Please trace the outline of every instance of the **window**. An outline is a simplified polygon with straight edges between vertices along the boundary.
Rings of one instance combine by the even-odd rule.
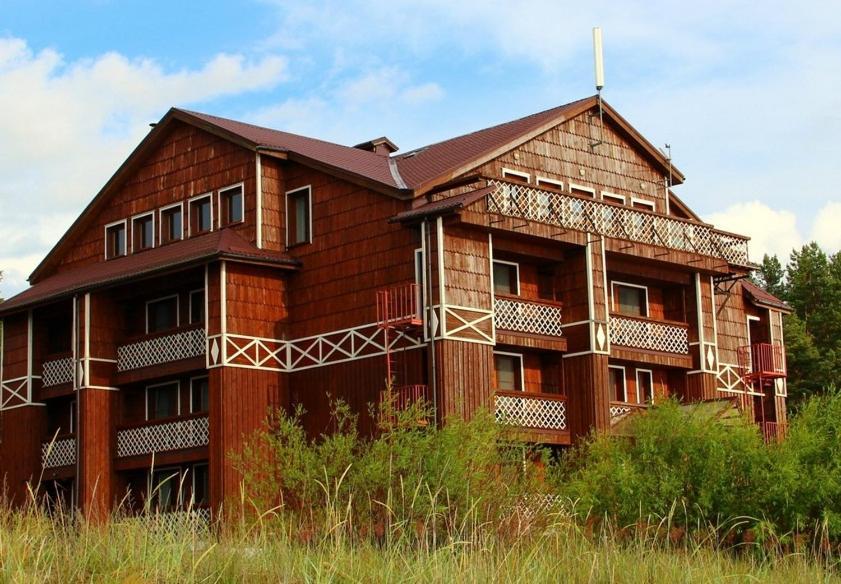
[[[208,464],[196,464],[193,468],[192,495],[192,505],[196,507],[204,507],[208,506],[210,502],[209,483],[209,471]]]
[[[160,211],[160,222],[161,226],[160,239],[162,244],[183,239],[183,220],[182,203],[179,204],[165,208]]]
[[[219,194],[221,214],[221,225],[227,225],[242,222],[244,217],[244,206],[243,187],[241,184],[221,190]]]
[[[500,390],[517,391],[523,391],[522,356],[517,354],[501,353],[494,353],[494,357],[496,377],[496,389]]]
[[[649,370],[638,369],[636,372],[636,385],[637,403],[652,403],[654,399],[653,382],[653,373]]]
[[[612,282],[612,293],[614,310],[620,314],[632,316],[648,317],[648,291],[646,287],[626,283]]]
[[[548,187],[552,189],[559,190],[563,190],[563,182],[556,180],[539,176],[536,179],[536,181],[538,186]]]
[[[164,383],[146,387],[146,421],[177,417],[180,413],[180,406],[179,402],[180,390],[180,383],[176,381]]]
[[[189,293],[189,324],[196,324],[203,323],[205,319],[205,306],[204,289],[197,289],[199,290],[194,290]]]
[[[595,188],[587,187],[570,183],[569,188],[571,193],[577,195],[593,198],[597,197]]]
[[[105,253],[106,259],[112,259],[118,257],[125,256],[127,251],[126,242],[126,220],[106,226],[105,231],[106,248]]]
[[[530,174],[523,172],[510,169],[506,168],[503,168],[502,171],[503,178],[509,179],[513,182],[519,182],[527,184],[530,182]]]
[[[633,197],[631,198],[632,207],[643,210],[650,211],[655,211],[655,202],[646,200]]]
[[[416,309],[419,316],[423,319],[426,302],[425,303],[426,285],[426,273],[424,261],[423,248],[415,249],[414,257],[415,277],[415,283],[417,286],[416,299]]]
[[[193,199],[189,201],[189,209],[190,235],[192,236],[211,231],[213,227],[212,196],[208,194]]]
[[[154,213],[148,213],[141,216],[134,217],[132,220],[132,252],[136,252],[153,248],[155,243],[154,236]]]
[[[209,377],[200,377],[191,379],[190,384],[190,409],[191,413],[205,413],[209,411]]]
[[[158,511],[172,510],[181,504],[180,489],[182,483],[181,478],[181,473],[179,468],[158,469],[152,473],[149,487],[149,496],[151,509]]]
[[[146,305],[146,333],[150,334],[177,328],[179,323],[178,295],[171,296],[147,302]]]
[[[519,269],[518,264],[511,262],[507,262],[496,260],[493,263],[493,281],[495,294],[510,295],[519,295]]]
[[[626,201],[625,196],[611,193],[608,193],[603,191],[601,195],[604,201],[619,204],[624,206]]]
[[[311,186],[306,186],[286,193],[287,233],[287,246],[311,242]]]
[[[625,376],[625,368],[620,366],[609,366],[609,385],[612,400],[622,402],[627,402],[627,392]]]

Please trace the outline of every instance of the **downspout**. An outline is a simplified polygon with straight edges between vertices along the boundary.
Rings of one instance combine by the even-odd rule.
[[[429,354],[429,377],[432,396],[432,403],[436,418],[436,424],[438,417],[437,382],[436,354],[435,352],[435,327],[433,325],[433,320],[434,312],[432,304],[432,277],[431,232],[428,218],[424,218],[422,225],[422,235],[425,239],[426,281],[426,288],[424,295],[426,299],[424,308],[427,315],[427,332],[429,336],[428,348]]]

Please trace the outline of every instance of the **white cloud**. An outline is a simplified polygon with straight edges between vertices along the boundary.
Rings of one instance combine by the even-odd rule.
[[[402,99],[410,104],[415,105],[427,102],[440,100],[444,95],[444,90],[436,83],[427,83],[408,88],[402,92]]]
[[[836,252],[841,250],[841,202],[829,202],[817,214],[812,230],[812,239],[819,243],[822,248],[831,252]]]
[[[717,227],[724,230],[751,236],[749,247],[753,261],[760,261],[764,254],[777,255],[782,259],[787,258],[792,249],[800,247],[803,241],[798,229],[796,215],[791,211],[773,209],[758,201],[734,204],[723,211],[709,215],[707,219]]]
[[[5,280],[0,287],[6,296],[21,289],[27,275],[148,130],[148,123],[159,118],[171,105],[193,104],[242,93],[273,88],[286,78],[287,63],[283,57],[270,55],[252,62],[240,55],[218,54],[198,68],[168,71],[151,59],[131,59],[113,52],[68,63],[56,50],[33,51],[22,38],[0,38],[0,175],[4,178],[0,185],[0,270],[5,271]]]

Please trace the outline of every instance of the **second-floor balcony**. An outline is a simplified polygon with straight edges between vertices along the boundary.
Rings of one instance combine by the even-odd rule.
[[[493,213],[555,225],[562,228],[580,231],[724,259],[731,264],[742,266],[750,266],[748,251],[748,238],[718,230],[710,225],[608,203],[581,196],[547,191],[520,184],[491,180],[488,184],[495,188],[487,197],[488,210]]]
[[[496,328],[507,331],[550,336],[562,336],[562,305],[558,302],[534,299],[526,299],[516,296],[496,295],[494,302],[494,315]]]
[[[689,353],[689,346],[688,325],[681,323],[660,321],[647,318],[616,315],[610,315],[609,336],[611,344],[621,346],[647,350],[685,355]]]
[[[122,372],[143,368],[196,357],[204,356],[206,352],[206,336],[204,328],[199,326],[188,327],[169,332],[143,336],[132,342],[118,347],[117,352],[117,371]]]
[[[69,383],[73,381],[74,372],[73,371],[74,364],[72,354],[68,352],[63,354],[51,355],[42,363],[41,379],[44,387],[52,387]]]
[[[76,461],[76,439],[74,434],[66,434],[57,436],[49,441],[42,443],[41,452],[41,456],[42,468],[47,469],[57,468],[75,465]]]
[[[569,428],[567,419],[566,396],[555,394],[497,390],[494,397],[495,401],[494,408],[496,419],[499,423],[517,428],[529,430],[554,431],[568,432]]]
[[[784,346],[780,343],[755,343],[750,345],[739,347],[737,353],[739,364],[745,378],[751,381],[759,379],[775,379],[787,377]]]
[[[206,414],[202,414],[161,421],[151,421],[122,428],[117,431],[117,457],[121,458],[126,457],[146,455],[162,452],[191,449],[209,445],[209,419]]]

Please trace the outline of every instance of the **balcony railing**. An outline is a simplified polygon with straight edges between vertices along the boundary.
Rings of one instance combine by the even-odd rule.
[[[497,390],[495,396],[495,414],[497,422],[507,425],[531,429],[564,431],[568,429],[566,411],[566,397],[560,395],[531,393],[519,391],[507,391]]]
[[[624,416],[633,412],[643,411],[647,408],[646,404],[642,404],[617,401],[612,401],[610,404],[609,411],[611,419],[613,419]]]
[[[117,457],[127,457],[206,446],[209,442],[209,420],[206,414],[202,416],[186,417],[158,423],[151,422],[121,429],[117,433]]]
[[[422,324],[420,287],[414,283],[406,283],[377,291],[377,309],[378,317],[377,321],[382,327],[389,326],[417,325]]]
[[[786,368],[785,353],[783,345],[779,343],[757,343],[740,347],[737,351],[738,362],[747,380],[753,380],[761,378],[770,379],[786,377]]]
[[[152,336],[117,348],[117,370],[121,372],[142,368],[205,355],[206,349],[206,337],[204,328],[195,327],[171,333]]]
[[[44,387],[51,387],[68,383],[73,382],[73,358],[71,354],[55,356],[49,360],[44,361],[42,365],[42,383]]]
[[[680,354],[689,354],[688,325],[682,324],[674,324],[642,318],[612,315],[610,319],[609,334],[610,342],[615,345],[648,350]]]
[[[780,442],[784,440],[787,435],[788,427],[787,423],[769,422],[764,422],[760,424],[764,440],[767,443]]]
[[[75,465],[76,461],[76,440],[74,435],[69,433],[50,441],[42,443],[41,454],[42,467],[46,469]]]
[[[562,308],[560,303],[540,300],[528,300],[507,296],[497,296],[494,300],[494,315],[496,328],[503,330],[551,336],[562,336]]]
[[[603,202],[579,196],[550,192],[523,185],[492,180],[488,183],[496,188],[487,198],[489,212],[556,225],[563,228],[582,231],[724,259],[733,265],[749,266],[748,238],[720,231],[707,224],[684,220]]]

